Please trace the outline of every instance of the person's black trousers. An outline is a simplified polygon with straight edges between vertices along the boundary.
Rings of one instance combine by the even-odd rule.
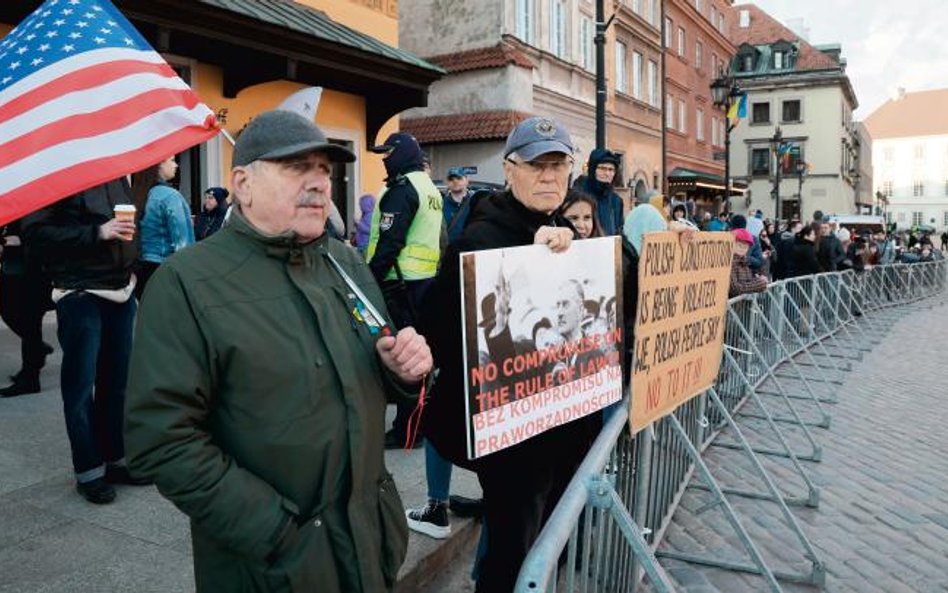
[[[421,306],[423,296],[432,283],[434,279],[422,279],[424,280],[406,281],[400,283],[396,281],[387,281],[382,284],[383,293],[386,299],[386,305],[397,331],[405,327],[417,325],[417,313]],[[393,421],[392,430],[394,435],[400,442],[405,443],[407,436],[409,419],[416,406],[413,401],[402,399],[396,402],[396,415]]]
[[[3,275],[0,279],[0,317],[21,340],[22,371],[25,375],[38,374],[45,363],[46,351],[42,337],[42,319],[50,303],[51,285],[37,272],[29,272],[25,274]]]

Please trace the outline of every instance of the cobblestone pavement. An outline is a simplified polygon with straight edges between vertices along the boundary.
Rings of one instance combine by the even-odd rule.
[[[790,507],[826,567],[825,591],[855,593],[948,592],[948,364],[948,359],[938,344],[948,333],[948,307],[937,305],[930,309],[915,307],[910,312],[891,311],[882,315],[890,320],[888,332],[869,332],[881,341],[851,368],[842,386],[813,384],[819,396],[838,396],[838,403],[827,405],[832,417],[831,427],[810,429],[822,449],[822,462],[803,461],[803,466],[820,491],[819,508]],[[711,497],[707,491],[688,488],[659,549],[687,551],[734,562],[750,563],[749,556],[738,546],[736,535],[717,508],[698,513]],[[807,575],[811,569],[798,539],[787,527],[775,503],[727,496],[772,570]],[[660,560],[683,591],[691,593],[733,593],[769,591],[762,577],[666,559]],[[721,485],[765,491],[742,451],[712,446],[704,457]],[[803,482],[785,459],[760,455],[761,459],[783,492],[795,497],[805,493]],[[764,421],[738,415],[739,426],[754,447],[777,445]],[[841,341],[832,353],[849,353],[866,339],[861,333]],[[796,452],[808,453],[799,431],[785,430]],[[817,417],[810,402],[794,401],[803,416]],[[781,582],[787,592],[815,591],[815,587]],[[783,385],[802,393],[803,382],[782,378]],[[777,399],[769,396],[765,402],[772,412],[782,411]],[[726,431],[718,439],[734,441]],[[881,318],[876,317],[876,329],[881,329]]]
[[[42,393],[0,400],[0,593],[186,593],[194,590],[189,530],[186,518],[152,487],[119,487],[115,503],[98,507],[85,502],[75,491],[59,391],[60,352],[55,337],[55,315],[48,314],[44,326],[45,341],[57,346],[41,375]],[[404,580],[400,591],[415,593],[419,583],[464,548],[463,564],[469,567],[472,554],[464,547],[477,536],[469,520],[451,519],[457,538],[440,541],[412,533],[407,558],[399,576]],[[386,465],[393,472],[406,507],[425,503],[424,452],[420,449],[410,452],[386,451]],[[19,340],[0,323],[0,385],[7,385],[7,375],[18,370],[20,361]],[[467,471],[455,470],[451,491],[468,496],[480,496],[476,476]],[[394,415],[394,406],[389,406],[389,421]]]

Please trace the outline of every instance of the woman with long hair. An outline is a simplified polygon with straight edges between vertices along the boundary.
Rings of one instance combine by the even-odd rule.
[[[139,220],[141,250],[137,275],[136,296],[141,300],[146,284],[153,273],[168,256],[196,242],[192,224],[190,206],[181,193],[167,183],[175,177],[178,166],[173,155],[157,164],[132,175],[132,189]]]
[[[584,192],[575,189],[568,192],[561,208],[564,217],[571,223],[581,239],[585,239],[593,237],[602,237],[603,233],[596,212],[597,204],[595,198]]]

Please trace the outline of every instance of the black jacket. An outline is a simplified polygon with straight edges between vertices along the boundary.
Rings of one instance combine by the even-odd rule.
[[[624,221],[623,212],[624,208],[622,200],[615,191],[612,184],[599,182],[596,178],[595,173],[597,166],[604,161],[614,162],[608,159],[614,155],[609,151],[602,149],[596,149],[591,152],[587,166],[587,176],[578,185],[579,189],[595,198],[597,204],[596,213],[604,235],[609,236],[621,234]]]
[[[819,261],[822,271],[830,272],[831,271],[837,271],[846,258],[846,255],[841,242],[837,236],[831,233],[830,235],[824,236],[819,239],[820,245],[818,256]]]
[[[771,269],[772,274],[775,280],[790,278],[795,276],[794,267],[794,257],[793,257],[795,241],[795,236],[789,232],[784,232],[775,243],[774,248],[775,255]]]
[[[380,223],[379,237],[373,257],[368,263],[373,275],[381,285],[396,262],[401,250],[405,247],[407,235],[419,207],[419,195],[407,177],[400,175],[389,180],[387,190],[376,207],[380,210]]]
[[[528,245],[533,243],[535,233],[542,226],[568,226],[566,220],[557,215],[548,215],[528,210],[507,191],[478,199],[461,236],[447,247],[441,268],[432,286],[426,293],[421,313],[420,329],[430,346],[440,373],[424,412],[421,428],[442,456],[462,467],[477,470],[502,467],[502,471],[516,472],[519,468],[530,467],[556,459],[558,452],[583,446],[588,447],[601,427],[601,414],[593,414],[563,426],[550,430],[514,446],[472,461],[467,459],[466,451],[463,352],[459,254],[463,252]]]
[[[24,218],[23,235],[30,248],[31,257],[38,257],[54,287],[68,289],[117,289],[127,286],[138,255],[138,241],[104,240],[99,239],[99,227],[113,217],[113,207],[118,204],[134,204],[126,179],[122,178],[89,189],[55,203]]]
[[[817,256],[816,245],[804,239],[797,237],[795,241],[793,249],[793,273],[791,277],[803,276],[817,274],[823,271],[820,266]]]

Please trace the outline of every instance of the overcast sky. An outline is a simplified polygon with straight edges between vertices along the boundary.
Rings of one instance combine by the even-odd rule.
[[[948,88],[948,0],[751,0],[759,7],[788,26],[792,20],[802,18],[809,31],[808,41],[813,44],[838,43],[842,45],[842,55],[848,60],[847,71],[860,104],[855,116],[859,119],[864,119],[895,94],[900,86],[909,91]],[[734,4],[746,3],[738,0]]]

